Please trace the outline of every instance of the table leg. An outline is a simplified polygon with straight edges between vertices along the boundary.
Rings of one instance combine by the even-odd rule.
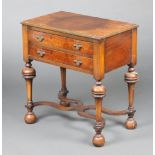
[[[29,124],[31,124],[35,122],[36,122],[37,118],[33,111],[33,107],[32,94],[32,83],[33,79],[36,75],[36,71],[35,70],[32,66],[31,61],[30,61],[26,63],[25,68],[23,68],[22,72],[24,79],[25,77],[26,83],[27,99],[27,106],[26,104],[27,109],[27,113],[24,118],[25,122]]]
[[[102,117],[101,118],[102,110],[102,102],[103,98],[105,95],[106,90],[105,88],[100,81],[97,81],[95,86],[93,86],[92,91],[92,93],[95,99],[96,107],[96,122],[95,129],[96,133],[93,138],[92,142],[94,145],[99,147],[104,145],[105,141],[105,139],[103,135],[101,134],[103,127],[104,129],[105,123]]]
[[[59,95],[65,97],[67,97],[67,95],[69,91],[67,90],[66,83],[66,68],[60,67],[61,79],[61,90],[59,91]],[[69,103],[63,102],[64,101],[60,101],[60,104],[64,106],[69,106]]]
[[[135,71],[134,67],[133,66],[129,66],[128,72],[125,75],[125,81],[127,82],[128,86],[128,92],[129,104],[129,108],[128,106],[129,111],[128,118],[125,123],[125,127],[128,129],[133,129],[137,127],[137,123],[133,117],[134,117],[134,111],[135,113],[134,106],[134,95],[135,83],[136,83],[138,79],[138,75]]]

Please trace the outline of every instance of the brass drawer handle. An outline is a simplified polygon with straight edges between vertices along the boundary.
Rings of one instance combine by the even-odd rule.
[[[80,60],[74,60],[75,65],[79,67],[81,64],[82,66],[82,61]]]
[[[45,51],[39,50],[37,52],[38,56],[43,57],[45,55]]]
[[[34,38],[41,42],[44,40],[44,36],[40,35],[34,35]]]
[[[78,43],[76,43],[73,45],[76,50],[80,50],[82,48],[82,44]]]

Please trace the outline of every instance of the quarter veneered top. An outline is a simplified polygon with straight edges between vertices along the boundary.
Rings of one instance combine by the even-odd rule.
[[[58,12],[50,14],[43,16],[38,17],[28,20],[22,22],[22,24],[41,28],[66,33],[82,36],[95,39],[103,39],[110,36],[129,30],[130,30],[137,27],[137,25],[136,24],[132,24],[125,22],[117,21],[113,20],[105,19],[83,15],[72,13],[61,11],[59,12]]]

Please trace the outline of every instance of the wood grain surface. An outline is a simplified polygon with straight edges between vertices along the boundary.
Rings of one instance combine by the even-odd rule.
[[[130,30],[138,26],[135,24],[130,24],[130,23],[113,20],[105,19],[100,18],[77,14],[68,12],[61,11],[59,12],[58,12],[35,18],[28,20],[23,21],[22,24],[45,29],[57,31],[65,33],[68,33],[81,36],[97,39],[101,39],[120,33],[125,31]]]

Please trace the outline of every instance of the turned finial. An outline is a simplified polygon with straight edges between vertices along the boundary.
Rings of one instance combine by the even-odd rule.
[[[129,83],[136,83],[138,81],[139,77],[137,71],[136,73],[134,67],[129,67],[127,74],[126,72],[124,76],[126,82]]]
[[[104,97],[106,92],[106,89],[99,80],[98,82],[97,80],[96,85],[94,85],[92,89],[92,93],[95,98],[100,98]]]
[[[25,79],[30,79],[35,77],[36,76],[36,72],[34,68],[32,66],[30,62],[27,62],[24,68],[22,69],[22,73]]]

